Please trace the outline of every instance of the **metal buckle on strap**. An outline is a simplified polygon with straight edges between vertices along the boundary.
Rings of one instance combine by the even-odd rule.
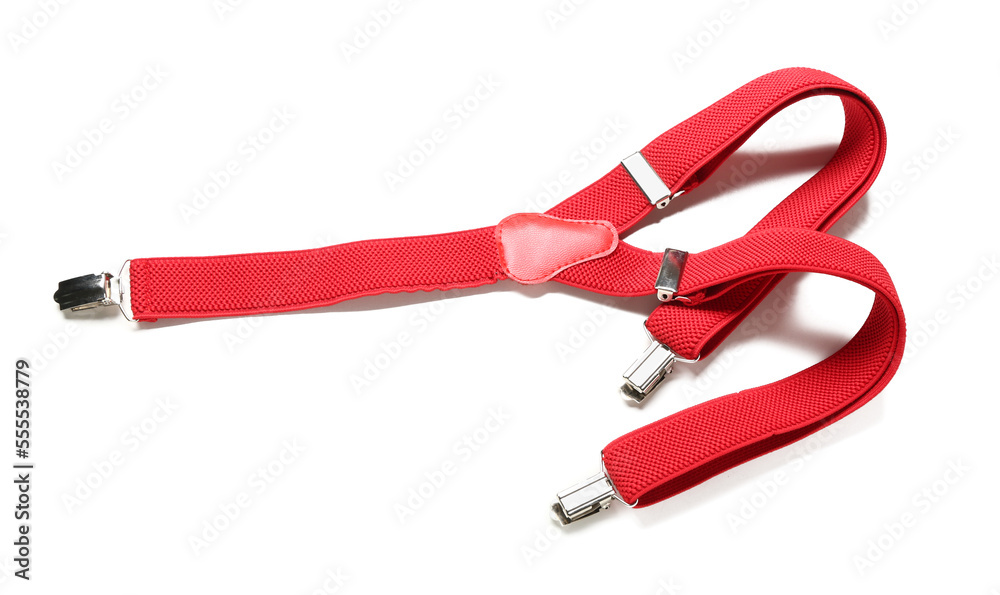
[[[664,253],[659,272],[655,284],[655,288],[657,291],[657,298],[661,301],[666,302],[672,300],[678,291],[680,279],[684,269],[688,255],[687,252],[668,248]]]
[[[129,267],[130,261],[125,261],[117,277],[108,272],[84,275],[59,282],[57,289],[53,296],[54,301],[58,303],[61,310],[80,311],[99,307],[118,306],[125,318],[131,321],[135,320],[131,311],[129,285]]]
[[[645,195],[651,204],[660,209],[665,208],[673,198],[682,195],[683,191],[673,193],[647,161],[641,152],[637,152],[622,160],[622,164],[626,170]]]

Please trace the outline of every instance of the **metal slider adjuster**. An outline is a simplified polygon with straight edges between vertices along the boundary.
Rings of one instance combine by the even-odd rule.
[[[651,204],[661,209],[666,207],[672,199],[683,194],[683,190],[674,194],[647,161],[641,152],[637,152],[622,160],[622,164],[626,170],[645,195]]]
[[[672,300],[678,292],[680,279],[684,269],[688,255],[687,252],[668,248],[664,253],[659,272],[654,286],[657,292],[657,298],[661,301],[666,302]]]
[[[127,320],[134,321],[130,303],[129,280],[129,267],[130,261],[125,261],[117,277],[108,272],[84,275],[59,282],[58,287],[52,298],[59,304],[60,310],[78,311],[107,306],[118,306]]]
[[[595,514],[610,507],[612,500],[618,500],[633,508],[637,503],[628,504],[618,493],[602,465],[601,472],[557,494],[556,499],[551,506],[553,517],[563,526]]]

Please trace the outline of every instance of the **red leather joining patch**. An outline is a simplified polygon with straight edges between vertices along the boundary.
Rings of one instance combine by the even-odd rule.
[[[497,226],[495,231],[501,263],[507,276],[523,284],[535,284],[547,281],[563,270],[577,264],[608,255],[616,249],[619,239],[615,227],[608,221],[591,221],[569,220],[536,213],[520,213],[505,218]]]

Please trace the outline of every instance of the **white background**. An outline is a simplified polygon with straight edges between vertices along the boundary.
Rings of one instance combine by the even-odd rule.
[[[415,2],[403,0],[387,25],[369,24],[389,3],[247,2],[221,14],[218,2],[69,2],[46,18],[42,1],[11,0],[3,8],[0,260],[4,279],[1,365],[11,377],[18,356],[32,361],[32,581],[12,577],[13,471],[0,495],[3,588],[46,592],[100,588],[112,593],[241,592],[568,592],[693,593],[774,592],[959,592],[986,595],[1000,590],[996,362],[996,241],[997,36],[995,3],[885,0],[818,4],[778,0],[695,3],[629,2]],[[126,258],[298,249],[368,238],[443,232],[494,224],[509,213],[546,208],[545,191],[566,171],[571,183],[555,192],[558,201],[594,180],[668,128],[758,75],[794,64],[828,70],[871,95],[886,119],[890,151],[874,188],[833,231],[871,249],[891,271],[909,317],[908,358],[881,396],[812,441],[762,457],[656,506],[636,511],[620,506],[561,531],[547,517],[552,495],[599,470],[599,450],[613,438],[692,404],[788,375],[832,353],[861,326],[872,295],[848,283],[816,277],[789,278],[758,310],[714,356],[679,370],[643,407],[628,406],[615,393],[621,373],[646,344],[641,322],[655,304],[647,300],[608,300],[555,285],[523,289],[509,282],[455,296],[427,294],[364,299],[319,311],[258,318],[135,325],[112,311],[65,317],[50,298],[59,279],[118,268]],[[703,250],[741,234],[824,163],[838,143],[843,114],[834,100],[787,109],[705,184],[628,240],[649,249]],[[385,179],[437,127],[446,137],[409,177],[391,189]],[[401,522],[398,506],[449,461],[456,471]],[[240,171],[192,217],[181,213],[231,159]],[[490,79],[497,84],[465,119],[450,111]],[[88,156],[61,176],[53,166],[82,143]],[[293,114],[283,131],[265,133],[274,109]],[[253,134],[272,141],[252,158],[241,144]],[[87,151],[87,136],[107,117],[111,130]],[[486,441],[473,453],[454,446],[477,432]],[[351,381],[377,362],[381,367],[359,391]],[[719,187],[742,169],[756,173],[733,188]],[[481,430],[493,411],[507,418],[494,432]],[[274,481],[263,484],[258,469],[271,466]],[[243,502],[233,522],[220,515]]]

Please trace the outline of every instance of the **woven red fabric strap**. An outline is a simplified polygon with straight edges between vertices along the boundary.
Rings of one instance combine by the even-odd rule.
[[[494,227],[429,236],[362,241],[311,250],[204,257],[141,258],[130,261],[130,294],[133,317],[142,322],[162,318],[194,318],[260,314],[319,307],[373,294],[470,287],[492,283],[505,278],[493,239]],[[767,215],[754,229],[779,226],[825,230],[868,189],[884,158],[884,127],[876,109],[863,93],[835,76],[811,69],[791,68],[761,76],[657,138],[642,151],[652,166],[675,193],[696,188],[771,116],[796,101],[819,94],[839,95],[845,107],[845,136],[832,161]],[[705,356],[737,325],[781,278],[777,276],[744,285],[725,302],[697,310],[666,304],[657,309],[646,324],[655,337],[686,358]],[[547,212],[565,219],[606,220],[623,233],[654,209],[621,164],[604,177]],[[556,281],[611,295],[651,295],[661,256],[623,243],[609,256],[572,267],[555,276]]]
[[[703,304],[722,299],[740,285],[787,272],[818,272],[851,280],[875,291],[875,301],[867,319],[854,338],[828,359],[781,381],[718,398],[687,409],[632,432],[608,444],[601,455],[608,475],[624,501],[644,507],[676,494],[730,468],[802,438],[843,417],[877,395],[894,374],[902,358],[905,336],[903,311],[888,273],[874,256],[851,242],[823,233],[791,228],[777,228],[753,233],[713,249],[690,256],[679,289],[684,296],[699,296]]]
[[[751,231],[782,227],[792,227],[826,231],[868,190],[879,172],[885,155],[885,130],[881,116],[869,98],[858,89],[830,74],[810,69],[798,68],[777,71],[756,79],[660,136],[641,152],[673,192],[693,190],[705,180],[769,118],[792,103],[817,95],[832,95],[841,98],[845,115],[844,137],[835,154],[821,170],[769,212]],[[779,274],[742,285],[724,300],[697,309],[685,308],[675,302],[659,306],[647,322],[647,328],[656,339],[687,359],[707,356],[737,326],[782,278]],[[584,263],[561,272],[556,281],[611,295],[651,295],[662,256],[623,243],[611,257]],[[552,209],[547,214],[574,219],[609,218],[622,234],[653,209],[621,165],[600,180]]]
[[[492,227],[430,236],[362,241],[309,250],[202,257],[180,257],[133,259],[129,265],[132,315],[139,321],[153,321],[160,318],[197,318],[262,314],[320,307],[363,296],[395,292],[473,287],[494,282],[503,278]]]

